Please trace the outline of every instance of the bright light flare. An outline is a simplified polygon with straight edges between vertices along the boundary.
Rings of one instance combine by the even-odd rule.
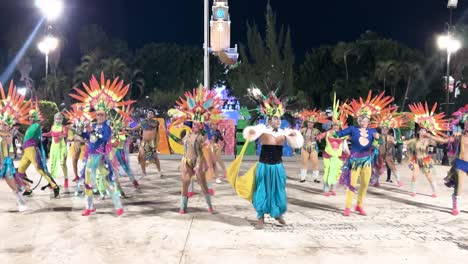
[[[439,48],[443,50],[446,50],[452,53],[457,52],[462,46],[461,42],[459,40],[455,39],[448,35],[442,35],[444,36],[439,36],[437,42]]]
[[[35,0],[35,2],[36,6],[40,9],[45,17],[49,20],[54,20],[58,18],[63,13],[64,5],[63,1],[61,0]]]
[[[53,51],[58,47],[59,41],[58,39],[52,36],[48,36],[44,38],[38,45],[39,50],[44,54],[48,54]]]

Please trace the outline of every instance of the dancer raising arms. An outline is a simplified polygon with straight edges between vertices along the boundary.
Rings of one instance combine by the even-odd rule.
[[[216,92],[211,91],[201,86],[191,92],[185,92],[185,98],[177,102],[178,108],[172,111],[178,112],[172,125],[182,124],[188,121],[192,121],[192,130],[184,139],[184,152],[181,165],[182,175],[182,182],[180,208],[179,213],[184,215],[187,211],[188,203],[188,191],[192,176],[196,176],[198,184],[200,185],[206,201],[209,213],[215,212],[211,200],[211,196],[208,190],[207,180],[213,177],[213,164],[210,144],[203,132],[205,124],[211,120],[220,119],[222,115],[221,112],[222,103],[220,98],[216,97]]]
[[[256,229],[264,229],[264,215],[269,214],[281,224],[286,224],[283,216],[287,209],[286,184],[286,172],[282,163],[282,152],[285,141],[293,148],[298,148],[302,147],[304,140],[300,132],[292,129],[280,129],[281,119],[285,112],[284,104],[275,96],[274,92],[270,92],[266,98],[257,87],[248,91],[260,107],[261,114],[267,118],[268,126],[262,124],[246,127],[243,132],[244,138],[249,142],[254,141],[260,137],[261,149],[260,157],[254,172],[254,187],[252,197],[252,202],[257,214],[257,222]],[[238,156],[242,160],[242,154]]]
[[[349,153],[346,137],[342,138],[337,138],[333,136],[343,128],[347,128],[346,119],[347,119],[346,114],[339,109],[339,101],[336,100],[336,93],[334,97],[332,117],[332,124],[330,130],[321,134],[317,138],[318,140],[325,138],[326,142],[326,146],[323,153],[324,173],[323,177],[324,185],[324,196],[336,195],[335,188],[341,174],[344,162]]]
[[[443,144],[448,142],[448,137],[441,131],[449,131],[449,126],[448,121],[444,119],[444,113],[435,114],[435,110],[438,108],[436,103],[430,111],[427,104],[417,103],[417,104],[408,105],[412,113],[408,116],[416,123],[416,138],[407,142],[408,154],[410,158],[410,167],[413,172],[411,183],[411,196],[416,196],[416,181],[421,170],[423,172],[430,184],[432,191],[432,197],[437,198],[436,189],[436,184],[432,178],[432,171],[434,162],[428,150],[428,146],[432,144],[441,143]]]
[[[109,156],[112,147],[110,143],[112,132],[107,120],[109,111],[127,106],[135,101],[122,101],[129,89],[129,85],[123,86],[123,81],[119,81],[119,78],[115,78],[114,81],[106,80],[103,73],[101,73],[100,83],[93,75],[89,85],[84,84],[86,92],[75,88],[73,89],[78,93],[69,95],[78,100],[77,106],[92,110],[91,114],[96,117],[97,123],[87,127],[87,131],[82,133],[82,137],[88,141],[89,149],[85,170],[85,182],[86,208],[81,215],[88,216],[95,211],[93,191],[97,185],[97,173],[99,172],[102,181],[107,192],[111,197],[115,207],[117,216],[121,216],[124,212],[121,202],[115,174]]]
[[[376,142],[374,141],[379,139],[379,135],[376,130],[368,127],[371,118],[377,114],[394,100],[390,97],[384,97],[383,93],[373,98],[370,90],[365,102],[361,97],[359,101],[354,100],[349,104],[344,104],[342,110],[357,119],[358,126],[351,126],[343,130],[336,133],[338,137],[349,136],[352,144],[351,153],[342,176],[342,183],[347,184],[346,198],[344,216],[350,216],[351,208],[357,184],[358,178],[360,178],[360,185],[358,195],[357,205],[355,209],[360,215],[367,215],[364,209],[364,199],[366,195],[371,175],[373,158],[373,152]]]

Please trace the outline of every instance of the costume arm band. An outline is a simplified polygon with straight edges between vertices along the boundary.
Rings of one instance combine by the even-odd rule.
[[[302,135],[298,130],[290,129],[285,129],[285,135],[289,146],[295,149],[300,148],[302,147],[304,143],[304,139]],[[295,135],[290,135],[293,133]]]
[[[243,135],[244,139],[251,142],[256,140],[265,132],[266,128],[266,126],[262,124],[258,124],[260,125],[246,127],[243,131]],[[251,134],[251,131],[253,131],[256,133]]]

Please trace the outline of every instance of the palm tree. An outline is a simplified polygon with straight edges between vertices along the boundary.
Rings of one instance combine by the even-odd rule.
[[[333,51],[333,58],[334,62],[338,64],[341,60],[344,62],[346,77],[346,83],[349,83],[349,77],[348,60],[348,56],[353,55],[359,60],[360,56],[358,48],[355,45],[342,42],[339,42]]]
[[[111,77],[113,79],[117,77],[124,78],[128,69],[128,68],[124,61],[123,61],[119,58],[108,58],[110,59],[105,59],[101,61],[102,69],[106,75],[107,76]]]
[[[83,82],[88,82],[93,74],[95,75],[99,74],[100,70],[101,70],[100,63],[98,55],[94,53],[90,53],[82,58],[82,63],[78,66],[75,68],[73,82],[75,85],[79,85]]]
[[[44,98],[48,98],[51,101],[53,101],[59,104],[62,102],[65,97],[67,93],[71,88],[71,86],[69,80],[67,76],[62,74],[56,74],[54,75],[50,75],[48,76],[48,80],[43,79],[43,82],[46,83],[45,88]]]
[[[408,95],[412,86],[413,82],[420,80],[424,78],[424,73],[421,67],[418,63],[406,62],[400,64],[400,68],[401,76],[406,78],[406,87],[401,107],[401,111],[404,111],[405,104],[407,99],[408,99]]]
[[[398,63],[396,61],[391,60],[387,61],[381,61],[377,62],[376,68],[375,71],[375,76],[378,81],[382,81],[383,83],[383,89],[385,93],[386,91],[387,82],[390,76],[391,81],[392,80],[393,80],[392,84],[396,84],[395,80],[396,82],[395,74],[398,67]],[[392,89],[391,92],[392,96],[394,96],[394,89]]]
[[[134,98],[139,99],[143,96],[145,92],[144,90],[145,86],[145,82],[143,74],[143,71],[139,69],[133,69],[135,70],[130,70],[128,71],[126,76],[128,79],[130,86],[130,91],[131,91],[128,95],[128,96],[132,95]],[[135,96],[136,93],[135,93],[134,89],[137,89],[139,92],[138,96]]]

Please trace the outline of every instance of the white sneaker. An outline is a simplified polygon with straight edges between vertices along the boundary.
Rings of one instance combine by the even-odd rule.
[[[18,205],[18,210],[19,212],[23,212],[29,210],[29,208],[25,205]]]
[[[222,182],[223,181],[219,178],[217,178],[216,181],[217,184],[221,184]]]

